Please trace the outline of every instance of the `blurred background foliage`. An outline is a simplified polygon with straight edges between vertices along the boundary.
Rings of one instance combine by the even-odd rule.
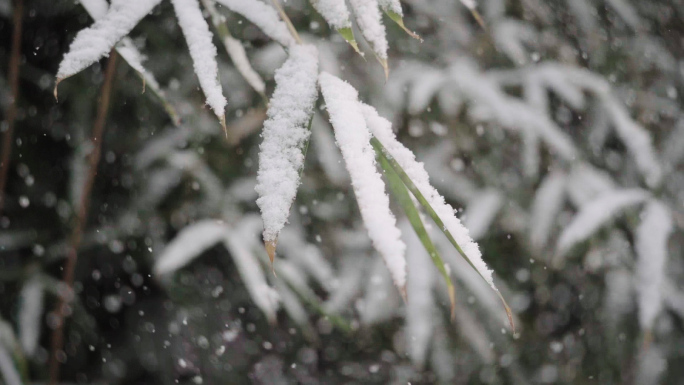
[[[63,381],[74,383],[141,384],[303,383],[612,384],[677,384],[684,378],[683,323],[684,125],[681,94],[684,90],[684,3],[680,0],[481,0],[478,7],[487,26],[483,31],[465,7],[453,0],[403,0],[406,24],[425,40],[412,39],[385,17],[390,49],[388,82],[377,62],[362,59],[304,0],[287,0],[284,7],[303,38],[318,45],[323,68],[352,83],[363,99],[392,121],[400,139],[424,162],[433,182],[470,228],[515,314],[521,335],[513,338],[495,296],[440,238],[435,238],[457,282],[456,321],[450,321],[445,286],[406,223],[402,227],[409,249],[409,303],[403,304],[363,230],[352,191],[324,115],[316,115],[302,182],[273,277],[260,243],[260,225],[254,191],[260,128],[267,108],[234,67],[218,39],[220,75],[227,101],[228,140],[204,102],[185,43],[169,2],[162,2],[130,35],[183,121],[176,126],[155,94],[146,90],[136,72],[119,59],[83,244],[79,251],[72,316],[67,320]],[[58,64],[76,33],[93,22],[75,1],[25,1],[18,113],[4,209],[0,218],[0,328],[1,362],[15,367],[25,383],[46,382],[51,332],[67,243],[78,203],[106,59],[60,84],[58,103],[51,95]],[[266,80],[268,96],[274,87],[272,75],[287,53],[246,20],[219,7],[233,36],[241,40],[255,69]],[[6,76],[12,36],[12,7],[9,0],[0,0],[0,86],[4,131],[11,97]],[[668,210],[653,223],[673,222],[666,234],[637,230],[645,215],[640,207],[656,204]],[[178,252],[185,263],[161,272],[162,259]],[[642,194],[628,203],[618,203],[624,193]],[[648,239],[665,239],[640,248],[642,234]],[[590,214],[614,206],[605,217]],[[273,289],[258,286],[261,279]]]

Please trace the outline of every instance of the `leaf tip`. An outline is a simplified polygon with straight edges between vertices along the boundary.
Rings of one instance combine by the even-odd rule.
[[[220,123],[224,132],[227,141],[228,139],[228,137],[227,128],[225,114],[223,114],[219,116]]]
[[[388,63],[387,59],[380,58],[378,55],[377,59],[383,68],[385,76],[385,80],[386,82],[388,81],[389,73]]]
[[[472,8],[474,9],[470,9],[471,13],[477,22],[483,30],[487,31],[487,28],[485,23],[482,17],[479,12],[476,9]]]
[[[501,300],[507,315],[508,320],[512,331],[514,336],[518,335],[517,334],[514,321],[512,312],[509,306],[502,295],[497,289],[496,292],[497,294]]]
[[[57,103],[58,101],[58,87],[59,83],[64,79],[58,77],[57,79],[56,77],[55,87],[54,85],[53,95]]]
[[[277,238],[274,239],[265,241],[265,248],[267,253],[270,260],[272,271],[275,277],[274,265],[274,262],[276,250],[277,242]]]

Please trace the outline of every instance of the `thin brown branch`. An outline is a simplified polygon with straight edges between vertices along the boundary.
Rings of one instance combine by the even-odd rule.
[[[66,287],[68,292],[72,293],[75,274],[75,269],[78,257],[78,252],[87,218],[91,192],[96,175],[101,153],[102,139],[109,107],[111,90],[116,67],[117,51],[111,50],[105,72],[105,79],[101,91],[101,98],[99,102],[97,114],[92,133],[93,152],[89,155],[89,164],[88,173],[83,185],[82,193],[76,217],[76,221],[72,230],[62,281]],[[54,311],[57,321],[54,331],[53,329],[49,371],[50,385],[58,384],[60,373],[60,362],[66,357],[63,351],[64,343],[64,326],[65,320],[71,312],[70,306],[73,299],[70,294],[61,296]]]
[[[7,111],[7,127],[2,136],[2,157],[0,161],[0,215],[4,207],[6,183],[8,174],[9,165],[11,158],[12,144],[14,127],[17,114],[17,107],[19,87],[19,70],[21,58],[21,44],[23,13],[23,0],[15,0],[13,20],[14,26],[11,53],[9,61],[9,71],[8,78],[10,83],[11,93],[11,102]]]

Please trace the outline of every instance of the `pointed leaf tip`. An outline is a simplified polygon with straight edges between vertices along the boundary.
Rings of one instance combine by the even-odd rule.
[[[357,43],[351,27],[347,27],[349,28],[344,28],[338,29],[338,33],[350,44],[357,53],[363,57],[364,56],[362,52],[360,50]]]
[[[53,92],[54,97],[56,101],[57,103],[58,101],[58,87],[59,83],[64,79],[58,78],[57,77],[55,84]]]
[[[482,29],[486,31],[487,29],[486,25],[482,17],[479,12],[475,9],[474,8],[470,10],[473,16]]]
[[[220,123],[224,132],[226,139],[228,139],[228,137],[226,121],[225,115],[222,115],[218,118],[220,119]]]
[[[386,12],[389,18],[392,20],[410,36],[415,39],[420,41],[422,44],[423,40],[419,35],[412,31],[407,28],[404,23],[402,16],[392,11],[386,11]]]
[[[388,63],[387,59],[380,58],[379,56],[376,56],[377,59],[383,68],[386,82],[388,81],[389,73]]]
[[[509,306],[502,295],[499,291],[499,289],[495,290],[497,294],[501,300],[506,312],[508,320],[512,330],[514,336],[517,335],[513,318],[512,312]]]
[[[271,266],[273,269],[273,265],[276,251],[277,241],[277,237],[276,239],[267,241],[265,243],[265,247],[271,263]]]

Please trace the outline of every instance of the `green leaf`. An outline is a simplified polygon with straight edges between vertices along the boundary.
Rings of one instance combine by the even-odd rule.
[[[340,34],[353,48],[356,52],[362,56],[363,56],[363,54],[359,49],[358,45],[355,38],[351,27],[346,27],[348,28],[342,28],[337,30]]]
[[[478,274],[484,279],[484,278],[470,260],[469,258],[458,244],[441,219],[417,187],[399,164],[385,148],[376,137],[372,137],[370,142],[376,151],[382,154],[392,168],[397,174],[403,183],[419,202],[455,248],[459,253]],[[515,335],[515,328],[512,315],[512,311],[498,289],[492,286],[495,291],[501,300],[506,311],[509,322]]]
[[[383,153],[376,148],[376,152],[383,170],[388,181],[389,188],[393,195],[402,207],[409,221],[432,260],[433,263],[441,273],[447,285],[451,308],[451,319],[453,320],[455,316],[455,289],[445,265],[445,264],[428,233],[424,225],[419,213],[412,200],[406,187],[399,176],[389,163],[384,153]]]
[[[385,10],[386,13],[391,20],[392,20],[410,36],[422,42],[423,40],[419,35],[412,31],[407,28],[404,23],[402,16],[390,10]]]

